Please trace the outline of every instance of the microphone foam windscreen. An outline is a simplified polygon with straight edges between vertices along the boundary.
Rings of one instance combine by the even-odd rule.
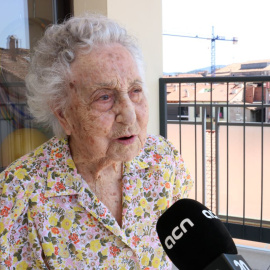
[[[174,264],[177,267],[181,270],[199,270],[203,269],[223,253],[230,254],[237,254],[237,249],[230,234],[224,224],[206,207],[202,204],[192,199],[181,199],[172,205],[159,219],[157,223],[157,232],[161,243],[168,256]]]

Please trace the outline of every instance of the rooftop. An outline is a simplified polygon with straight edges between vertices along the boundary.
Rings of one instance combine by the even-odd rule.
[[[270,59],[265,59],[267,60],[259,60],[246,62],[240,63],[236,63],[232,64],[220,69],[216,70],[216,76],[245,76],[245,75],[249,76],[256,75],[270,75]]]
[[[212,92],[212,102],[227,102],[227,98],[230,103],[243,89],[243,85],[241,84],[230,83],[228,86],[229,94],[227,96],[227,84],[214,84]],[[196,102],[209,102],[211,99],[211,93],[210,89],[212,87],[208,84],[202,83],[197,83],[196,86]],[[194,84],[187,83],[183,83],[181,86],[181,102],[195,102],[195,88]],[[179,103],[179,84],[167,84],[167,97],[168,103]]]
[[[15,76],[18,80],[19,81],[24,81],[27,73],[28,72],[29,62],[29,50],[23,49],[18,48],[17,51],[15,60],[13,60],[9,49],[0,48],[0,68],[4,71]]]

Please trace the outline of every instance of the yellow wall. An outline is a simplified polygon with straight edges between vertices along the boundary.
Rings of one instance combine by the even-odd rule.
[[[159,97],[158,80],[162,75],[163,70],[162,63],[162,0],[102,0],[74,0],[74,16],[78,15],[86,11],[99,12],[115,20],[125,27],[130,33],[138,38],[139,44],[142,50],[146,66],[146,82],[149,93],[150,113],[148,132],[154,134],[159,134]]]
[[[74,16],[79,15],[87,11],[96,12],[100,13],[104,15],[107,15],[107,0],[74,0]]]

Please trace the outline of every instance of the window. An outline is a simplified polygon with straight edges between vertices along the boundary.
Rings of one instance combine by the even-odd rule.
[[[68,0],[55,0],[51,1],[45,0],[16,0],[12,1],[1,1],[0,5],[0,9],[4,11],[0,17],[0,116],[0,172],[13,161],[32,150],[52,136],[51,132],[42,128],[34,123],[31,116],[28,112],[26,105],[26,100],[25,96],[26,90],[24,81],[29,65],[29,54],[36,42],[43,34],[47,26],[53,23],[63,21],[64,17],[72,15],[72,1]]]
[[[189,120],[189,109],[186,105],[185,107],[179,107],[178,110],[180,113],[180,115],[179,113],[177,117],[179,117],[177,118],[181,117],[181,120]]]

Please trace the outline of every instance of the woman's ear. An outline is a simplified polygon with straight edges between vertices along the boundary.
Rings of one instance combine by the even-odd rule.
[[[67,135],[71,135],[71,130],[72,132],[71,126],[66,115],[64,111],[60,109],[56,110],[53,110],[54,115],[55,115],[59,122],[61,126],[64,130],[66,134]]]

